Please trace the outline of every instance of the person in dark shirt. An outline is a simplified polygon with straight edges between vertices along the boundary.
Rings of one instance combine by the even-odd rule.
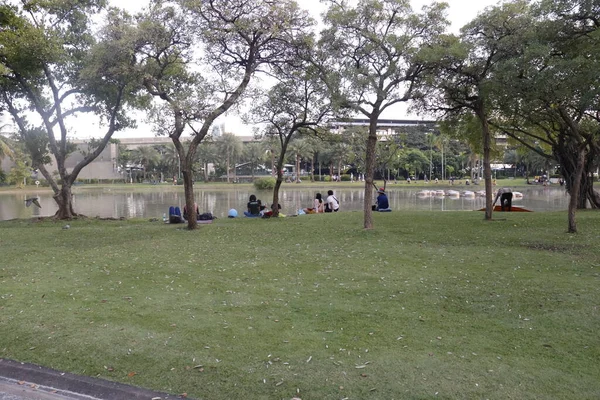
[[[376,204],[377,205],[373,206],[373,210],[381,212],[392,211],[389,207],[389,202],[384,188],[381,188],[377,191],[378,195],[376,200]]]
[[[249,200],[247,204],[247,211],[244,211],[244,215],[247,217],[259,217],[260,215],[261,207],[261,203],[259,199],[258,201],[255,195],[250,195]]]
[[[511,189],[506,187],[504,187],[499,189],[495,197],[492,207],[496,204],[497,200],[500,199],[501,210],[504,211],[506,207],[506,211],[511,211],[513,194]]]

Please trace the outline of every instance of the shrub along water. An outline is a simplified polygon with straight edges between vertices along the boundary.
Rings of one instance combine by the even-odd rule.
[[[0,269],[0,346],[2,357],[39,364],[84,375],[95,376],[197,398],[303,399],[480,398],[597,398],[600,372],[598,339],[600,294],[597,242],[600,232],[600,213],[579,212],[580,235],[567,235],[564,228],[564,213],[520,213],[495,215],[496,219],[487,222],[476,212],[398,212],[375,216],[377,229],[368,232],[360,228],[362,213],[345,213],[264,220],[220,219],[193,232],[157,222],[77,220],[64,230],[61,223],[14,221],[0,223],[2,262]]]
[[[274,189],[276,181],[275,178],[269,177],[267,178],[261,178],[255,179],[253,183],[255,188],[258,190],[270,190]]]

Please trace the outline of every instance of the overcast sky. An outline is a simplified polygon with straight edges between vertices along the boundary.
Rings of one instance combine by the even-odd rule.
[[[448,17],[451,22],[451,31],[458,32],[461,27],[477,16],[477,14],[489,6],[498,4],[502,1],[496,0],[445,0],[449,4]],[[251,127],[244,126],[235,115],[229,115],[223,118],[218,121],[225,124],[226,131],[234,133],[238,135],[252,135]],[[140,11],[148,2],[147,0],[108,0],[112,5],[126,9],[132,12]],[[318,0],[297,0],[302,7],[311,11],[315,19],[320,20],[320,14],[327,8]],[[396,119],[407,118],[424,119],[428,116],[410,115],[406,112],[406,107],[402,106],[398,106],[387,111],[383,117]],[[122,137],[139,136],[144,137],[152,135],[148,127],[142,122],[143,116],[138,123],[139,127],[137,130],[132,130],[115,133],[116,138]],[[420,10],[423,5],[431,4],[431,1],[425,0],[410,0],[414,10]],[[83,132],[89,132],[89,124],[87,129],[75,129],[80,133],[76,136],[84,136]]]

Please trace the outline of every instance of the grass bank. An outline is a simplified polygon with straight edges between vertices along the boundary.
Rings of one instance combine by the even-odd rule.
[[[77,220],[66,230],[60,222],[9,221],[0,223],[0,356],[173,393],[185,393],[197,399],[291,399],[372,399],[479,398],[502,399],[591,399],[600,397],[600,317],[599,253],[600,213],[578,212],[580,235],[566,235],[566,213],[533,213],[495,214],[496,221],[485,222],[478,212],[423,212],[375,214],[375,231],[362,231],[362,213],[347,213],[268,220],[220,219],[193,232],[157,222]]]

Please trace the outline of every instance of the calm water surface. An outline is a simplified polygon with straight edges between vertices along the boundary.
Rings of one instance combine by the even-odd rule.
[[[178,192],[167,191],[158,187],[154,192],[104,188],[87,188],[75,187],[74,192],[74,205],[76,212],[92,217],[161,218],[171,205],[177,205],[183,208],[184,200],[183,188]],[[445,197],[437,196],[423,197],[416,194],[424,188],[413,189],[403,186],[392,186],[387,188],[390,206],[395,210],[452,211],[460,210],[469,211],[484,207],[485,199],[481,197]],[[27,189],[17,193],[0,193],[0,220],[54,215],[57,208],[50,192]],[[210,212],[219,217],[226,217],[228,210],[234,208],[240,213],[245,210],[249,195],[253,193],[265,203],[271,203],[272,192],[252,192],[246,187],[242,189],[208,190],[196,189],[195,193],[200,212]],[[523,199],[513,200],[513,204],[525,207],[534,211],[552,211],[567,210],[569,198],[563,187],[543,187],[533,186],[519,189],[523,194]],[[284,213],[293,214],[300,208],[311,206],[312,200],[317,192],[321,192],[326,198],[326,189],[298,188],[281,188],[280,201]],[[359,211],[363,210],[364,188],[350,188],[336,189],[334,184],[333,188],[341,204],[341,211]],[[24,199],[36,196],[40,198],[42,209],[32,206],[26,209]],[[465,189],[456,188],[461,192]]]

